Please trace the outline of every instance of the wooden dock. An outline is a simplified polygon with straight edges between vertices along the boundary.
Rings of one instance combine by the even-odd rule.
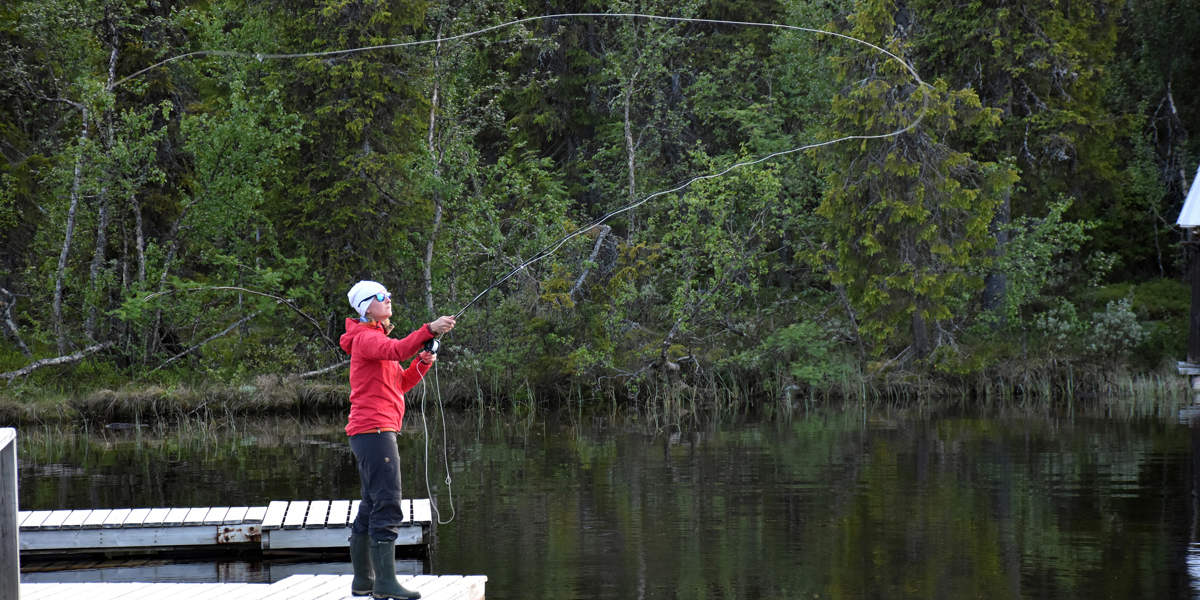
[[[79,598],[96,600],[362,600],[351,595],[350,586],[353,575],[295,575],[273,584],[233,583],[41,583],[20,585],[20,599],[25,600],[72,600]],[[484,600],[487,576],[441,576],[419,575],[399,578],[402,583],[422,593],[422,600]]]
[[[262,551],[347,548],[350,525],[357,515],[360,500],[276,501],[267,506],[28,511],[18,513],[20,552],[28,554],[87,552],[138,549],[164,550],[187,549],[254,548]],[[400,528],[397,546],[422,546],[430,542],[432,515],[429,499],[403,500],[405,518]]]

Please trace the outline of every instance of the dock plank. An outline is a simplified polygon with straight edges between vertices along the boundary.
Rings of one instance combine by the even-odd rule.
[[[326,500],[312,501],[309,507],[308,513],[303,525],[304,528],[321,528],[325,527],[329,510],[330,502]]]
[[[431,523],[433,520],[430,499],[415,499],[413,502],[413,521],[416,523]]]
[[[53,530],[60,529],[62,524],[70,515],[72,511],[68,510],[56,510],[51,513],[42,523],[38,529]]]
[[[317,575],[300,574],[302,575],[293,575],[277,582],[270,584],[265,592],[260,596],[255,600],[283,600],[289,598],[289,592],[299,592],[311,586]]]
[[[329,514],[326,525],[328,527],[342,527],[346,525],[351,502],[347,500],[337,500],[330,503]]]
[[[191,598],[191,600],[230,600],[237,597],[247,586],[256,585],[247,583],[223,583],[219,584],[212,584],[201,593]],[[261,584],[256,584],[260,587],[265,587]]]
[[[188,509],[183,519],[183,525],[199,525],[204,524],[204,519],[209,511],[209,507],[193,507]]]
[[[132,509],[115,509],[107,516],[106,516],[102,524],[102,527],[107,528],[118,528],[123,527],[124,521],[129,517],[132,512]]]
[[[87,518],[82,522],[81,527],[85,529],[90,529],[99,528],[103,526],[104,521],[112,511],[108,509],[99,509],[91,511]]]
[[[292,501],[289,505],[287,512],[282,525],[283,529],[295,529],[303,527],[305,516],[309,505],[309,501]]]
[[[245,517],[250,507],[231,507],[226,514],[222,524],[231,525],[241,524]]]
[[[19,586],[21,600],[39,600],[53,589],[62,585],[64,585],[60,583],[32,584],[24,583]]]
[[[180,526],[185,524],[184,521],[190,510],[187,508],[171,508],[163,518],[162,525],[165,526]]]
[[[133,509],[129,512],[120,526],[122,528],[130,528],[141,527],[152,509],[142,508],[140,509]]]
[[[162,525],[165,518],[171,509],[165,508],[154,508],[148,514],[142,524],[143,527],[154,527]]]
[[[287,591],[286,600],[310,600],[342,590],[348,590],[353,576],[339,575],[318,575],[304,583],[302,588],[293,588]],[[272,600],[276,599],[272,596],[268,596]]]
[[[422,597],[429,597],[462,579],[462,577],[450,575],[446,576],[423,575],[415,577],[411,587],[421,593]]]
[[[129,592],[118,600],[158,600],[163,599],[162,590],[167,589],[161,586],[172,584],[160,583],[147,583],[144,587],[138,588]]]
[[[406,525],[411,523],[412,503],[411,499],[401,499],[401,510],[402,516],[401,525]]]
[[[34,511],[25,519],[21,526],[21,530],[35,530],[51,515],[53,511]]]
[[[83,524],[93,511],[91,510],[74,510],[63,522],[60,528],[67,529],[77,529],[81,528]]]
[[[269,505],[263,518],[261,529],[266,530],[277,529],[281,527],[289,507],[289,503],[285,501],[273,501]]]
[[[203,517],[202,523],[206,525],[221,525],[225,521],[226,515],[230,509],[229,507],[211,507]]]
[[[265,520],[269,507],[265,506],[258,506],[254,507],[249,507],[243,519],[243,523],[253,524],[254,523],[261,523]]]
[[[354,500],[351,505],[351,508],[349,516],[349,522],[352,523],[356,520],[360,505],[361,505],[361,500]]]
[[[22,524],[24,520],[28,518],[32,511],[18,511],[18,515],[17,520],[18,528]]]

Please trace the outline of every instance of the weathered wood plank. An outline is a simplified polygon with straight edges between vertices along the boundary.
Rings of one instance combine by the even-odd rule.
[[[330,502],[325,500],[313,501],[310,505],[303,526],[305,528],[324,528],[329,510]]]
[[[105,520],[110,515],[112,511],[108,509],[99,509],[91,511],[91,512],[81,525],[82,528],[87,529],[99,528],[102,527]]]
[[[17,436],[15,428],[2,428],[0,432],[0,597],[16,599],[20,592],[20,568],[18,515],[19,509],[18,484]]]
[[[163,518],[162,525],[165,526],[180,526],[185,524],[184,521],[191,509],[187,508],[171,508]]]
[[[202,523],[208,525],[219,525],[224,523],[226,516],[230,509],[230,507],[212,507],[202,519]]]
[[[18,516],[17,523],[19,527],[23,522],[26,519],[32,514],[32,511],[18,511]]]
[[[78,529],[83,527],[83,522],[87,520],[87,518],[91,516],[94,511],[86,510],[73,510],[62,523],[62,529]]]
[[[132,512],[132,509],[115,509],[107,516],[106,516],[102,524],[102,527],[107,528],[117,528],[122,527],[124,522]]]
[[[361,500],[354,500],[352,503],[349,518],[349,522],[352,523],[356,520],[359,510],[361,504]]]
[[[420,524],[431,523],[433,519],[430,499],[416,499],[411,502],[413,502],[413,521]]]
[[[241,524],[245,518],[250,507],[241,506],[243,507],[231,507],[224,517],[223,524],[232,525]]]
[[[151,511],[151,509],[142,508],[140,509],[134,509],[129,512],[120,526],[122,528],[130,528],[141,527],[144,522]]]
[[[273,501],[267,508],[265,516],[263,518],[262,527],[263,531],[281,528],[289,507],[289,503],[285,501]]]
[[[283,529],[293,529],[302,527],[304,523],[304,519],[309,505],[309,501],[292,501],[289,506],[282,525]]]
[[[351,501],[346,500],[331,501],[329,512],[329,516],[325,526],[329,527],[342,527],[347,525]]]
[[[62,524],[70,515],[73,512],[69,510],[56,510],[51,513],[42,523],[38,529],[53,530],[60,529]]]
[[[53,511],[33,511],[23,522],[21,528],[22,531],[38,529],[44,520],[51,515]]]
[[[412,500],[408,499],[401,499],[401,505],[402,519],[401,524],[410,524],[412,520],[411,518],[412,514]]]

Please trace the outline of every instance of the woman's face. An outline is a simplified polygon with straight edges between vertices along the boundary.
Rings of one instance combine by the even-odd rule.
[[[382,301],[373,298],[367,310],[367,316],[373,320],[378,321],[389,319],[392,314],[390,297]]]

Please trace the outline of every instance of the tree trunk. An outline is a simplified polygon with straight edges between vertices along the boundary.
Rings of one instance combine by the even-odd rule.
[[[134,192],[130,194],[129,200],[135,217],[136,237],[136,248],[138,259],[138,283],[144,283],[146,278],[145,242],[142,215],[139,203]]]
[[[6,289],[0,287],[0,294],[3,298],[4,307],[2,311],[4,319],[4,324],[6,332],[15,342],[24,356],[28,357],[32,357],[32,353],[20,335],[17,325],[13,316],[13,309],[16,303],[16,296]]]
[[[66,354],[68,344],[67,333],[62,321],[62,304],[64,283],[66,267],[73,236],[80,194],[84,156],[90,132],[89,125],[89,110],[83,106],[82,110],[82,131],[80,137],[79,151],[74,169],[74,176],[63,246],[57,265],[55,288],[52,304],[52,316],[57,339],[57,347],[60,355]]]
[[[982,299],[982,309],[989,311],[1001,311],[999,315],[1000,319],[994,322],[993,328],[997,328],[1003,325],[1004,316],[1002,310],[1005,304],[1007,283],[1007,275],[995,269],[985,277]],[[1006,191],[1000,206],[993,218],[991,228],[997,244],[991,253],[992,258],[998,258],[1004,255],[1005,249],[1008,242],[1008,235],[1007,226],[1010,222],[1011,210],[1011,191]]]
[[[107,189],[102,189],[100,193],[100,200],[98,210],[98,223],[95,249],[90,269],[90,289],[91,303],[85,329],[87,338],[92,342],[96,342],[96,324],[98,316],[98,302],[97,293],[99,274],[104,261],[107,244],[107,231],[109,224],[109,216],[107,196]]]
[[[631,112],[632,96],[640,68],[635,70],[628,83],[624,100],[624,133],[626,145],[628,177],[628,194],[630,202],[634,201],[636,193],[636,148],[632,134]],[[635,219],[634,212],[630,211],[628,219],[629,225],[628,235],[632,243],[635,226]]]
[[[928,333],[920,302],[917,302],[912,313],[912,333],[914,341],[913,345],[918,359],[923,359],[928,355],[929,351]]]
[[[425,302],[429,314],[433,316],[435,309],[432,288],[432,266],[434,245],[441,226],[443,211],[443,204],[440,192],[435,189],[434,194],[435,207],[432,228],[426,245],[423,278],[424,276]],[[429,151],[434,160],[434,178],[440,182],[440,169],[441,159],[434,146],[436,126],[436,115],[439,89],[438,84],[438,74],[441,44],[439,40],[435,50],[433,68],[433,83],[428,134],[428,145]],[[436,31],[439,38],[441,29],[440,24]]]

